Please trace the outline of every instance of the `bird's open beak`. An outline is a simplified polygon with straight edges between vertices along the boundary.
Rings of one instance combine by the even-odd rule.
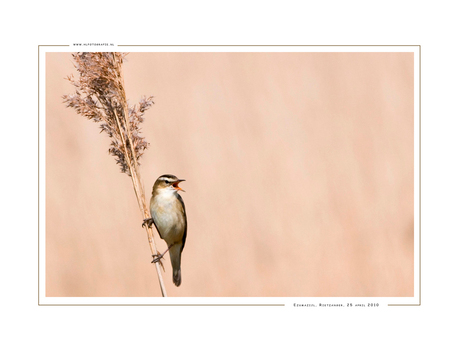
[[[184,181],[186,180],[180,179],[173,183],[173,187],[177,190],[183,191],[185,192],[185,190],[183,190],[183,189],[179,187],[179,183]]]

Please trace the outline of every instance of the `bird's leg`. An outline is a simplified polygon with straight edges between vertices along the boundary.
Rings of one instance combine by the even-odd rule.
[[[171,244],[170,246],[168,246],[167,250],[162,254],[158,254],[152,255],[153,259],[154,260],[150,263],[155,263],[159,261],[160,261],[160,264],[161,263],[160,259],[161,260],[163,257],[169,250],[172,246]]]
[[[146,223],[149,229],[152,225],[153,223],[153,218],[147,218],[143,220],[142,226],[143,228]]]

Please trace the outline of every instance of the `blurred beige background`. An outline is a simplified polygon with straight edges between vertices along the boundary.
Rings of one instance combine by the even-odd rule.
[[[173,285],[169,255],[164,262],[166,271],[163,275],[169,296],[413,296],[414,262],[414,152],[414,116],[413,53],[129,53],[124,65],[125,85],[130,104],[137,102],[142,95],[155,95],[155,104],[146,114],[142,132],[150,144],[141,161],[141,171],[148,199],[154,182],[160,174],[170,173],[187,180],[182,184],[188,219],[188,235],[182,258],[182,284],[178,289]],[[69,53],[46,53],[46,296],[161,296],[140,212],[129,177],[121,173],[113,157],[108,155],[109,139],[97,126],[64,106],[61,96],[75,90],[63,77],[77,73]],[[167,245],[155,234],[159,250],[164,251]]]

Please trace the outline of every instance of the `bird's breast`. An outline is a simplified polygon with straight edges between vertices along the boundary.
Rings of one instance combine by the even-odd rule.
[[[161,194],[152,198],[150,206],[151,210],[151,214],[158,229],[158,230],[165,241],[169,244],[181,241],[183,236],[185,225],[185,219],[181,204],[175,195]]]

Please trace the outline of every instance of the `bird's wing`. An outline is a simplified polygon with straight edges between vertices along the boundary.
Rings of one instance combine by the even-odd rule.
[[[177,195],[178,199],[180,202],[182,206],[182,209],[184,217],[185,222],[183,238],[182,237],[182,242],[181,253],[185,245],[187,232],[187,219],[186,215],[185,206],[184,202],[182,198],[178,193]]]

